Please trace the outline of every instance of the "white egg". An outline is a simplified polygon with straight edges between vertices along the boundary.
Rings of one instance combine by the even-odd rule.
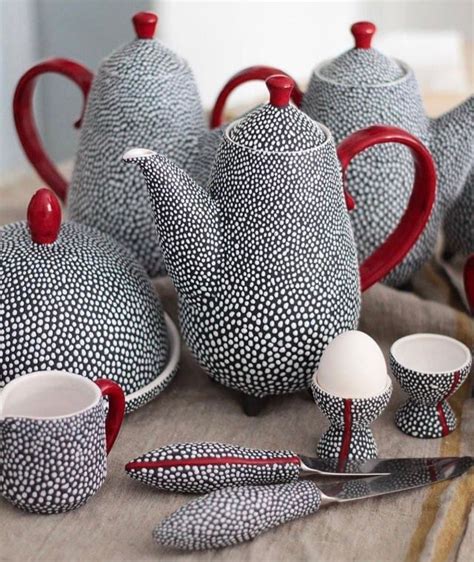
[[[315,373],[313,379],[327,393],[345,398],[364,398],[377,395],[384,391],[389,381],[385,359],[380,348],[373,338],[360,331],[347,331],[334,338],[324,350],[318,369]]]

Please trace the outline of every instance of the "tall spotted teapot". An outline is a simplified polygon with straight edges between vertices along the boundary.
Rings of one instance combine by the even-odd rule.
[[[336,147],[330,131],[289,103],[294,83],[288,76],[276,75],[267,80],[271,100],[228,126],[218,149],[207,188],[200,185],[166,157],[148,149],[131,149],[123,158],[138,165],[145,176],[166,265],[178,292],[181,327],[185,340],[201,364],[216,381],[254,397],[293,392],[308,387],[325,345],[338,334],[356,327],[359,319],[360,291],[366,289],[396,266],[414,244],[428,219],[435,194],[435,169],[428,150],[412,135],[394,127],[372,127],[353,134]],[[381,246],[364,261],[359,270],[356,248],[348,212],[353,206],[353,199],[343,188],[343,175],[352,159],[370,146],[388,142],[400,143],[410,148],[416,164],[415,183],[410,203],[400,223]]]
[[[387,57],[371,46],[375,28],[371,22],[358,22],[351,27],[356,46],[334,59],[320,64],[313,71],[307,92],[298,91],[296,97],[302,110],[314,119],[327,125],[338,142],[356,130],[373,125],[384,124],[401,127],[419,138],[429,149],[436,164],[438,179],[437,199],[432,214],[423,234],[398,267],[387,276],[386,283],[399,286],[407,282],[412,275],[432,254],[443,217],[465,185],[474,159],[474,97],[469,98],[459,106],[437,119],[431,119],[426,115],[414,73],[405,63]],[[366,259],[394,228],[402,216],[410,198],[414,174],[413,160],[407,148],[394,144],[386,144],[369,149],[352,162],[347,175],[352,193],[359,203],[351,216],[360,261]],[[240,80],[240,72],[228,82],[219,96],[212,115],[212,125],[220,125],[223,106],[227,97]],[[252,67],[243,73],[265,73],[266,67]]]
[[[138,170],[121,168],[121,156],[126,149],[132,146],[145,144],[166,155],[189,172],[198,181],[206,181],[220,135],[219,131],[208,131],[198,91],[191,69],[187,63],[154,37],[158,18],[154,13],[141,12],[132,17],[137,38],[115,51],[101,63],[96,76],[77,62],[65,59],[51,59],[33,67],[19,80],[14,99],[14,116],[19,137],[27,155],[41,177],[63,200],[67,197],[70,218],[97,228],[129,247],[152,277],[162,271],[162,255],[147,197],[145,184]],[[77,126],[82,125],[79,146],[71,183],[69,186],[47,155],[39,138],[33,115],[33,96],[36,80],[42,73],[57,73],[70,79],[79,86],[87,103]],[[240,77],[243,83],[254,76],[250,73]]]

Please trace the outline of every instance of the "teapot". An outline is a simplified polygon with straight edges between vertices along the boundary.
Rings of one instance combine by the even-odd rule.
[[[435,195],[436,173],[430,153],[418,139],[400,129],[386,126],[371,127],[353,134],[336,147],[330,131],[289,103],[295,81],[282,74],[267,79],[270,100],[227,127],[217,151],[207,188],[202,187],[168,158],[151,150],[136,148],[127,152],[123,159],[137,163],[145,177],[167,268],[177,290],[182,334],[197,359],[213,379],[244,394],[244,410],[257,413],[265,396],[294,392],[308,387],[325,345],[338,334],[357,327],[360,307],[360,291],[368,288],[400,262],[418,238],[429,216]],[[344,191],[342,174],[356,155],[375,144],[389,142],[401,143],[410,149],[416,162],[413,194],[402,220],[383,244],[359,266],[348,210],[354,203],[349,193]]]
[[[136,39],[115,51],[102,62],[95,78],[91,71],[74,61],[66,59],[52,59],[34,66],[19,80],[14,97],[14,117],[20,141],[28,157],[42,178],[63,201],[67,197],[70,217],[110,235],[129,248],[145,268],[149,275],[154,276],[163,272],[162,257],[143,180],[139,172],[129,168],[125,174],[117,164],[123,152],[131,146],[146,143],[173,159],[178,165],[184,167],[198,182],[206,181],[221,132],[207,129],[196,83],[188,64],[159,41],[153,39],[158,21],[157,14],[141,11],[133,17]],[[59,73],[75,82],[81,90],[87,103],[76,126],[82,126],[77,156],[70,187],[49,158],[41,143],[33,116],[33,94],[37,78],[47,72]],[[256,78],[252,72],[239,76],[242,83]],[[267,76],[276,69],[269,69]]]
[[[334,59],[322,63],[313,71],[306,94],[299,93],[301,109],[312,118],[325,124],[332,132],[337,143],[357,129],[377,124],[387,124],[403,128],[419,138],[429,149],[436,164],[438,179],[437,199],[430,219],[423,234],[398,267],[393,270],[384,281],[395,286],[403,286],[431,255],[445,214],[464,186],[474,158],[474,96],[469,98],[456,108],[436,119],[430,119],[425,113],[417,82],[413,72],[407,64],[387,57],[370,46],[377,27],[371,22],[356,22],[351,29],[356,46]],[[351,192],[359,203],[358,208],[350,215],[358,248],[359,261],[363,261],[382,242],[398,223],[410,198],[414,171],[411,156],[404,146],[385,144],[370,149],[353,161],[347,174]],[[226,85],[219,96],[212,115],[211,125],[218,126],[221,122],[221,111],[226,99],[237,82],[232,78]]]
[[[473,225],[474,209],[474,167],[470,172],[464,188],[448,211],[446,215],[444,223],[445,245],[446,255],[451,256],[458,253],[462,255],[468,255],[474,252],[474,229]]]

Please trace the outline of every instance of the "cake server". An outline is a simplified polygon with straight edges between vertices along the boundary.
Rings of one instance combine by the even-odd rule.
[[[219,490],[192,501],[179,509],[161,522],[153,531],[154,538],[159,544],[183,550],[204,550],[221,548],[250,540],[270,529],[292,520],[317,512],[320,508],[335,503],[341,503],[409,490],[460,476],[474,465],[474,458],[470,457],[450,458],[418,460],[418,468],[414,470],[414,463],[408,471],[402,469],[389,475],[343,481],[317,486],[313,481],[301,480],[286,484],[259,486],[246,486]]]
[[[125,468],[131,477],[162,490],[186,493],[205,493],[215,490],[232,486],[273,484],[295,482],[302,476],[339,477],[363,477],[387,474],[402,470],[408,470],[419,467],[420,459],[384,459],[362,460],[321,459],[297,454],[288,450],[275,451],[245,448],[239,446],[209,442],[181,443],[168,445],[145,454],[128,463]]]

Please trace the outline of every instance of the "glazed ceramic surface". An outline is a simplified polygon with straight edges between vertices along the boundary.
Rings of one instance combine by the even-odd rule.
[[[325,346],[334,336],[357,326],[360,304],[360,284],[356,250],[347,207],[353,202],[343,189],[340,164],[334,143],[329,131],[289,104],[293,82],[283,75],[269,78],[270,101],[229,126],[217,153],[208,188],[204,189],[166,158],[147,149],[132,149],[123,157],[140,165],[146,179],[168,270],[178,291],[182,334],[200,363],[219,382],[256,397],[292,392],[307,387]],[[409,140],[417,154],[421,169],[431,180],[418,182],[418,188],[427,190],[418,209],[425,207],[419,221],[410,220],[397,231],[387,247],[378,249],[361,273],[363,288],[367,288],[401,259],[422,228],[423,218],[428,216],[433,193],[434,170],[428,152],[412,136]],[[339,149],[345,164],[362,149],[387,138],[385,129],[360,132]]]
[[[106,477],[106,455],[113,445],[123,419],[125,402],[123,393],[119,386],[110,381],[100,380],[96,384],[78,375],[56,371],[29,374],[8,384],[3,390],[0,400],[0,429],[2,437],[0,444],[0,489],[2,496],[18,508],[35,513],[49,514],[65,512],[79,507],[98,491]],[[102,396],[109,396],[109,411],[106,419]]]
[[[431,255],[445,214],[465,185],[474,157],[474,97],[470,97],[461,105],[437,119],[429,119],[424,110],[418,84],[412,71],[405,63],[389,58],[371,46],[375,26],[369,22],[358,22],[351,27],[356,46],[332,60],[320,64],[312,74],[307,92],[302,97],[301,108],[311,117],[327,126],[331,131],[337,143],[358,129],[377,124],[394,125],[412,133],[428,147],[435,161],[438,179],[437,199],[429,222],[418,241],[399,265],[386,277],[385,282],[397,286],[404,285]],[[364,260],[397,225],[411,197],[414,169],[412,157],[404,147],[392,143],[368,149],[353,161],[348,171],[348,184],[357,204],[351,216],[360,261]],[[213,113],[213,124],[221,124],[220,110],[217,106]],[[228,86],[233,84],[232,78],[221,92],[230,93]],[[220,98],[221,107],[225,100]]]
[[[474,252],[474,168],[470,173],[464,189],[450,208],[446,216],[444,224],[444,230],[446,242],[446,249],[451,254],[459,253],[465,255],[467,255]]]
[[[227,486],[236,486],[249,484],[262,484],[286,482],[297,479],[300,471],[300,460],[290,451],[267,451],[217,443],[186,443],[166,446],[138,457],[126,465],[126,470],[129,476],[152,486],[174,492],[191,493],[204,493]],[[177,466],[172,462],[187,459],[182,465]],[[210,464],[203,464],[208,460]]]
[[[322,64],[315,69],[301,108],[312,117],[328,126],[337,142],[357,129],[377,123],[399,126],[415,135],[429,147],[437,166],[438,182],[437,200],[429,222],[422,236],[400,265],[386,277],[386,282],[398,286],[404,284],[432,253],[443,217],[466,181],[467,174],[474,158],[474,98],[470,98],[462,105],[437,120],[430,120],[425,114],[417,82],[412,70],[405,64],[389,58],[370,46],[361,48],[357,46],[333,60]],[[413,181],[413,161],[406,148],[390,144],[372,148],[356,159],[349,168],[348,179],[352,194],[360,204],[351,215],[360,260],[364,259],[397,224],[409,200]],[[356,40],[359,32],[353,28]]]
[[[392,372],[402,388],[411,397],[396,413],[395,422],[399,429],[410,436],[421,438],[431,438],[444,437],[454,430],[457,424],[455,414],[446,399],[453,395],[467,378],[471,368],[471,353],[465,345],[449,337],[432,334],[416,334],[402,338],[393,344],[390,354],[390,363]]]
[[[387,382],[384,391],[379,394],[364,398],[345,398],[328,393],[318,385],[317,380],[313,380],[312,388],[314,399],[324,414],[330,420],[330,427],[322,436],[317,447],[317,455],[323,458],[332,458],[337,457],[342,463],[347,459],[369,459],[377,457],[377,447],[371,430],[369,426],[382,412],[389,402],[392,391],[392,384],[386,375]]]
[[[133,258],[129,251],[98,231],[72,221],[61,224],[59,204],[52,193],[45,189],[37,192],[29,206],[29,221],[11,224],[2,228],[0,239],[0,292],[4,300],[0,346],[0,387],[27,372],[49,369],[63,369],[94,379],[107,377],[120,384],[127,396],[127,411],[137,408],[158,394],[175,373],[179,340],[172,322],[164,318],[160,302],[143,269]]]

